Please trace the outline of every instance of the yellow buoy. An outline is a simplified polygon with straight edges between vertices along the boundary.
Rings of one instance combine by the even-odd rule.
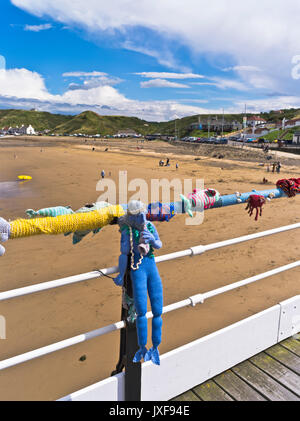
[[[25,175],[20,175],[19,174],[18,179],[23,180],[30,180],[33,178],[31,176]]]

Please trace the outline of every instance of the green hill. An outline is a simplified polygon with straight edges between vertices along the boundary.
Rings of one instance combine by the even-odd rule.
[[[81,133],[90,135],[99,133],[102,135],[113,135],[120,130],[131,129],[139,133],[145,134],[149,132],[150,127],[157,126],[159,123],[150,123],[144,120],[139,119],[135,117],[113,116],[103,116],[91,111],[87,111],[73,117],[71,120],[55,127],[54,133],[65,133],[70,134]]]
[[[73,116],[68,116],[60,114],[53,114],[46,112],[33,111],[19,110],[9,109],[11,110],[0,110],[0,128],[11,126],[13,127],[18,126],[20,127],[22,124],[27,125],[31,124],[36,131],[42,131],[47,129],[52,130],[59,125],[65,123],[73,118]]]
[[[143,135],[158,133],[171,136],[178,135],[182,137],[195,134],[189,127],[192,123],[197,123],[199,115],[186,117],[179,119],[166,122],[151,122],[134,117],[116,116],[103,116],[91,111],[86,111],[78,115],[73,116],[71,115],[53,114],[46,112],[18,110],[0,110],[0,128],[8,126],[32,125],[36,131],[50,130],[51,133],[60,134],[71,134],[80,133],[89,135],[93,135],[99,133],[103,136],[116,134],[119,130],[131,129]],[[274,111],[258,114],[270,123],[278,122],[284,118],[291,119],[299,115],[300,109],[283,110],[281,113]],[[244,114],[225,114],[223,120],[238,120],[241,124]],[[202,121],[216,116],[215,115],[201,115]],[[223,117],[220,113],[217,117],[220,121]],[[248,113],[247,116],[254,115]],[[197,136],[202,134],[197,132]]]

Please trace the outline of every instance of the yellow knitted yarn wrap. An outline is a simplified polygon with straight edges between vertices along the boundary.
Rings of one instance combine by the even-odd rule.
[[[115,217],[119,217],[125,214],[124,210],[120,204],[115,206],[111,206],[98,210],[85,213],[77,213],[69,215],[63,215],[55,217],[50,217],[30,219],[20,219],[10,222],[11,230],[9,239],[25,237],[42,234],[55,235],[71,232],[80,231],[94,230],[98,228],[102,228],[112,222]]]

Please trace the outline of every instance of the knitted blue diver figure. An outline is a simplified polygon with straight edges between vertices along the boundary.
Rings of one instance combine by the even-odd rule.
[[[121,254],[119,258],[119,275],[114,280],[117,286],[122,286],[127,268],[128,256],[131,255],[130,273],[132,282],[134,303],[137,315],[136,323],[139,348],[134,357],[133,362],[140,362],[143,357],[145,361],[151,361],[159,366],[160,362],[158,347],[161,342],[163,299],[163,291],[161,279],[155,261],[153,251],[162,247],[162,243],[154,225],[146,220],[146,210],[141,202],[137,201],[131,201],[128,205],[128,213],[119,219],[121,235]],[[147,291],[149,295],[153,315],[152,324],[152,341],[153,347],[149,350],[146,349],[147,339],[147,320],[146,316],[147,308]]]

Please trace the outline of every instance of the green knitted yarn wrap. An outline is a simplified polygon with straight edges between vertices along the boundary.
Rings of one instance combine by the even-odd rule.
[[[140,238],[140,231],[134,228],[132,228],[133,238],[136,244],[139,244]],[[147,228],[150,233],[153,234],[155,232],[153,227],[151,223],[149,221],[147,224]],[[150,245],[150,249],[148,255],[147,253],[147,257],[149,257],[153,258],[154,256],[154,250],[153,246]],[[121,228],[121,230],[122,232],[126,230],[126,232],[129,236],[129,228],[127,225],[123,225]]]

